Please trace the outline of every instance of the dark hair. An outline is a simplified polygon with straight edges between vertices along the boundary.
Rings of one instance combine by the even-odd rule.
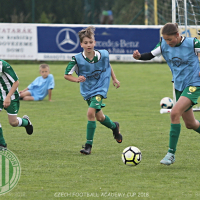
[[[81,44],[82,42],[84,37],[88,37],[88,38],[92,39],[93,36],[94,38],[95,33],[94,35],[95,28],[92,26],[91,26],[87,27],[87,28],[80,31],[78,33]]]
[[[176,35],[174,34],[178,33],[178,24],[176,23],[166,23],[162,29],[161,34],[164,35]]]

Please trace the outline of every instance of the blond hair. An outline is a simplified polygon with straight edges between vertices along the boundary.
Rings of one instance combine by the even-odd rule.
[[[178,24],[176,23],[166,23],[162,29],[161,33],[163,34],[161,35],[174,35],[179,32],[178,28]]]
[[[94,35],[95,28],[96,27],[90,26],[85,29],[83,29],[80,31],[78,33],[81,44],[83,40],[86,36],[87,37],[91,39],[93,38],[95,34]]]
[[[49,70],[49,65],[44,63],[45,64],[41,64],[39,67],[39,69],[43,69],[48,68]]]

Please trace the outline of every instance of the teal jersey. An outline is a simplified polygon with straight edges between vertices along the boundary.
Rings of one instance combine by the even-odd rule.
[[[78,73],[78,68],[76,60],[74,55],[69,63],[65,71],[65,75],[68,75],[73,74],[74,71],[77,75]],[[99,52],[97,51],[95,51],[95,55],[92,60],[89,60],[84,54],[83,52],[82,54],[83,56],[87,62],[92,63],[97,63],[99,60],[101,56]]]
[[[200,71],[199,66],[199,62],[198,57],[194,51],[195,47],[195,38],[192,38],[186,37],[182,42],[181,44],[174,47],[169,46],[163,38],[161,41],[161,51],[163,56],[171,70],[173,77],[174,85],[175,89],[179,91],[183,91],[186,87],[191,86],[200,86],[200,82],[199,71]]]
[[[159,42],[156,46],[151,52],[153,56],[160,56],[162,54],[161,49],[161,42]],[[196,53],[200,52],[200,41],[198,39],[194,38],[194,49],[195,53]],[[180,43],[176,46],[180,46],[185,39],[185,37],[182,37],[181,43]]]
[[[15,82],[19,79],[18,78],[12,67],[11,68],[10,64],[3,60],[0,60],[0,100],[3,101],[4,101],[12,86],[14,82]],[[14,100],[19,98],[18,88],[13,94],[11,97],[11,100]]]
[[[107,50],[99,50],[100,56],[101,54],[100,60],[97,61],[99,62],[89,62],[83,57],[82,53],[75,55],[75,57],[78,67],[78,76],[83,76],[87,79],[83,82],[80,82],[80,90],[81,94],[85,100],[89,100],[88,99],[97,95],[101,95],[103,98],[107,98],[107,94],[110,82],[111,70],[111,68],[109,62],[109,54]]]

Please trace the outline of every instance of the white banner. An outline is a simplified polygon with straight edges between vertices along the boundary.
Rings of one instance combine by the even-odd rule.
[[[37,27],[36,25],[28,24],[7,24],[1,23],[0,28],[0,59],[17,60],[33,60],[37,59]]]

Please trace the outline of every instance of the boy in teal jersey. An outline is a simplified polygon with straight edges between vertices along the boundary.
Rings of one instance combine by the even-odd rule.
[[[148,53],[139,54],[138,50],[134,51],[133,56],[135,59],[144,60],[149,60],[153,58],[162,54],[170,68],[173,76],[172,80],[174,83],[176,98],[176,103],[172,109],[170,117],[171,119],[171,126],[169,136],[169,147],[168,151],[166,155],[160,162],[162,164],[169,165],[175,163],[175,154],[181,127],[180,121],[180,117],[182,117],[184,121],[186,128],[195,130],[196,132],[200,133],[200,125],[199,121],[195,119],[194,114],[192,109],[191,109],[193,105],[197,104],[198,97],[200,96],[200,87],[199,66],[199,62],[197,54],[200,50],[200,41],[195,38],[190,38],[181,36],[178,31],[178,24],[168,23],[162,28],[162,34],[163,36],[157,47]]]
[[[86,101],[89,107],[88,109],[87,116],[88,119],[86,136],[87,142],[86,140],[85,146],[80,152],[83,154],[90,155],[93,142],[93,139],[96,127],[96,120],[113,131],[113,135],[117,142],[120,143],[122,142],[122,136],[119,131],[119,123],[111,121],[111,120],[108,116],[104,115],[101,108],[106,105],[102,103],[102,99],[107,98],[107,92],[109,87],[110,79],[110,75],[112,78],[113,84],[116,88],[120,88],[120,82],[117,80],[113,70],[109,62],[109,53],[105,50],[100,50],[98,51],[94,50],[95,43],[94,34],[94,27],[91,26],[79,32],[80,44],[84,51],[74,56],[71,61],[68,65],[65,72],[64,78],[70,81],[80,83],[80,90],[81,94]],[[72,75],[75,70],[78,76],[77,78]]]
[[[31,135],[33,132],[33,127],[27,115],[25,115],[21,118],[16,116],[19,110],[19,98],[18,87],[19,83],[18,78],[16,74],[10,64],[3,60],[0,60],[0,110],[1,112],[4,108],[7,112],[9,122],[11,126],[15,127],[19,126],[27,128],[26,129],[27,134]],[[5,150],[7,149],[7,145],[3,136],[3,133],[2,128],[0,123],[0,150]]]

